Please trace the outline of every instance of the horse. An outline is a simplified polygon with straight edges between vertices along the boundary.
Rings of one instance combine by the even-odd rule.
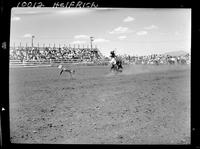
[[[75,74],[75,70],[71,69],[68,69],[63,66],[64,65],[59,65],[58,68],[61,69],[60,74],[60,75],[64,72],[66,72],[70,74],[71,78],[73,78],[72,75],[73,74],[74,75]]]
[[[111,62],[112,66],[111,64],[111,69],[109,70],[117,72],[122,72],[123,67],[122,64],[122,60],[120,59],[112,59]]]

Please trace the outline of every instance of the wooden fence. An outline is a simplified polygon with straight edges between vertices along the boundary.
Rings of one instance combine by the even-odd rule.
[[[20,60],[10,60],[9,64],[11,65],[9,66],[28,66],[39,65],[37,66],[41,65],[46,66],[44,65],[51,66],[57,66],[57,65],[62,63],[63,64],[76,64],[89,65],[87,66],[92,65],[106,65],[110,62],[101,60],[91,61],[87,60],[73,59],[67,59],[63,60],[57,59],[52,59],[50,60],[44,60],[39,61],[35,60],[23,61],[23,62]]]

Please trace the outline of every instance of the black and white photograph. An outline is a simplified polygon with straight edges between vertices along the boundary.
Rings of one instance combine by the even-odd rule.
[[[14,7],[11,11],[10,23],[9,68],[9,114],[10,142],[16,144],[95,144],[168,145],[174,145],[191,144],[191,28],[191,8],[88,8],[26,8]]]

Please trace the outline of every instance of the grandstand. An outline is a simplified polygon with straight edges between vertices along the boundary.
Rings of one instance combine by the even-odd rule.
[[[98,48],[93,48],[92,50],[89,48],[81,48],[61,47],[20,47],[16,48],[12,47],[10,49],[10,58],[9,56],[10,61],[10,65],[30,65],[41,64],[39,65],[45,64],[64,63],[89,63],[93,63],[97,61],[97,60],[100,61],[104,59],[104,57]]]

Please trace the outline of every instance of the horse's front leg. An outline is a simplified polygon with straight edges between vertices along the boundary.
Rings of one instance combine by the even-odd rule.
[[[111,72],[115,71],[114,70],[114,66],[113,63],[110,69]]]
[[[73,79],[73,77],[71,73],[72,72],[69,72],[72,79]]]
[[[60,73],[60,76],[62,74],[63,70],[63,68]]]
[[[112,73],[113,68],[111,66],[110,70]]]

